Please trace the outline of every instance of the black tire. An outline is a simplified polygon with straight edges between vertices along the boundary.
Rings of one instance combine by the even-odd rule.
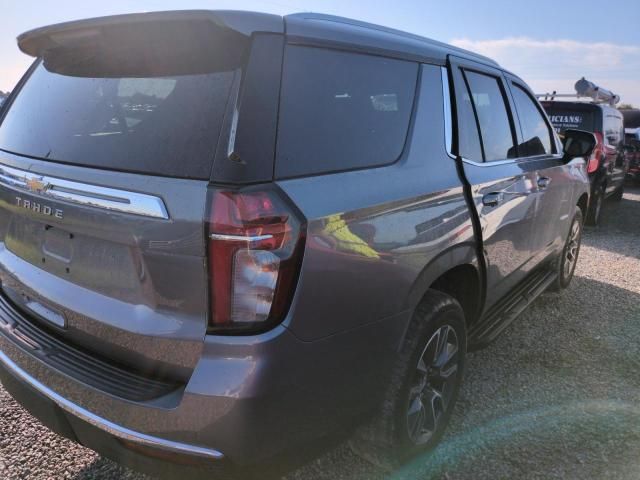
[[[549,287],[549,291],[560,291],[568,287],[573,277],[579,256],[581,244],[583,227],[583,218],[581,209],[577,208],[567,236],[563,250],[559,258],[557,259],[555,268],[557,275],[556,280]]]
[[[444,432],[457,398],[464,370],[467,340],[464,313],[459,303],[451,297],[441,292],[429,290],[417,308],[407,331],[404,343],[393,368],[391,380],[379,411],[371,421],[358,429],[350,443],[352,449],[357,455],[386,470],[391,470],[416,455],[427,452],[435,446]],[[437,353],[446,331],[448,348],[442,350],[442,357]],[[439,366],[438,360],[431,362],[432,356],[445,362]],[[451,354],[450,361],[442,360]],[[421,418],[423,423],[416,427]],[[457,348],[454,354],[454,342]],[[428,418],[435,418],[433,423]]]
[[[624,192],[624,182],[611,196],[610,198],[614,201],[620,202],[623,198]]]
[[[589,207],[587,213],[586,224],[590,226],[597,226],[601,219],[601,214],[604,201],[605,193],[605,187],[603,186],[594,192],[593,197],[589,203]]]

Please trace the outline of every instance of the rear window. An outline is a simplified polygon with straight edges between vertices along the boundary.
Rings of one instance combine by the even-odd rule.
[[[234,75],[231,71],[202,74],[133,78],[115,78],[75,76],[51,72],[41,62],[35,69],[11,106],[0,127],[0,149],[23,155],[76,165],[189,178],[209,178],[213,157],[226,103]]]
[[[408,131],[416,87],[418,68],[416,63],[374,56],[307,47],[290,46],[286,49],[280,111],[276,166],[276,174],[278,178],[323,173],[389,164],[397,160],[402,152]]]
[[[576,129],[594,132],[596,128],[595,121],[595,112],[586,110],[580,110],[555,106],[548,106],[543,104],[543,105],[551,122],[558,133],[562,134],[566,129]]]

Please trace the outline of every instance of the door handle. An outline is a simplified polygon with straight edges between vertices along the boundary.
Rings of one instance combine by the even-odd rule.
[[[538,188],[543,190],[547,188],[551,182],[551,179],[547,177],[539,177],[537,181]]]
[[[484,206],[494,207],[498,205],[502,202],[504,196],[502,192],[492,192],[485,194],[482,198],[482,202]]]

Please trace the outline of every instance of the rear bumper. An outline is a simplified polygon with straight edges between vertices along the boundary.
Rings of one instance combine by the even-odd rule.
[[[408,314],[403,314],[351,331],[314,342],[302,342],[283,326],[261,335],[249,337],[206,337],[201,359],[185,387],[164,397],[145,402],[125,400],[98,390],[55,369],[12,340],[10,335],[0,328],[0,379],[12,396],[51,429],[129,467],[154,474],[175,476],[186,471],[216,473],[216,478],[225,477],[247,467],[262,463],[290,449],[347,426],[378,404],[386,382],[385,372],[395,354],[394,345],[403,333]]]
[[[216,468],[230,463],[217,447],[218,443],[226,444],[241,463],[246,457],[248,443],[233,442],[234,434],[243,437],[250,434],[240,420],[240,411],[247,412],[253,409],[259,397],[272,396],[258,390],[255,369],[263,367],[280,347],[274,347],[273,343],[290,343],[298,341],[284,329],[272,333],[272,338],[253,339],[268,353],[260,355],[256,346],[236,345],[236,354],[232,353],[234,345],[207,345],[203,356],[186,387],[162,397],[145,402],[130,401],[99,390],[50,366],[14,340],[10,332],[0,329],[0,376],[8,391],[29,411],[52,430],[133,468],[152,473],[165,473],[163,468],[159,472],[142,457],[152,459],[165,458],[174,463]]]
[[[70,401],[58,394],[23,370],[4,353],[0,351],[0,362],[5,371],[10,374],[17,380],[27,385],[40,395],[53,403],[63,411],[90,425],[94,426],[120,440],[160,450],[197,457],[213,461],[223,460],[224,455],[216,450],[173,441],[129,429],[105,419]]]
[[[57,434],[84,445],[122,464],[141,471],[168,478],[175,478],[176,475],[188,473],[190,478],[211,478],[211,474],[216,472],[219,479],[234,474],[222,454],[215,450],[173,441],[131,430],[100,417],[62,397],[18,367],[10,358],[0,351],[0,380],[5,389],[24,407],[43,424]],[[130,446],[140,446],[148,449],[146,453],[141,453]]]

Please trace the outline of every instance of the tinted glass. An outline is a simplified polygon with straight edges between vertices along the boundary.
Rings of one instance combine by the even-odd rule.
[[[595,132],[595,114],[592,110],[578,109],[555,104],[548,104],[542,103],[543,106],[552,124],[558,133],[561,134],[568,129],[577,129],[591,132]]]
[[[519,146],[518,151],[520,157],[549,154],[552,153],[552,145],[550,133],[548,125],[536,104],[527,92],[522,88],[516,84],[512,84],[514,88],[512,90],[515,104],[523,136],[523,143]]]
[[[403,149],[408,130],[416,86],[418,67],[415,63],[373,56],[307,47],[288,46],[286,51],[282,89],[276,162],[277,177],[285,177],[344,170],[388,164],[397,160]]]
[[[515,151],[506,104],[497,78],[486,75],[469,71],[465,72],[479,121],[483,148],[486,161],[500,160],[515,157]]]
[[[624,140],[624,131],[622,115],[617,112],[609,111],[604,111],[604,134],[605,142],[609,145],[617,147],[622,145]]]
[[[213,157],[225,107],[233,77],[233,72],[220,72],[203,74],[140,78],[96,78],[73,76],[50,72],[40,63],[16,98],[0,127],[0,148],[11,152],[54,161],[85,166],[190,178],[209,178]]]
[[[479,162],[483,162],[482,148],[480,142],[477,123],[473,110],[470,93],[466,89],[458,103],[458,114],[459,155],[465,158]]]

